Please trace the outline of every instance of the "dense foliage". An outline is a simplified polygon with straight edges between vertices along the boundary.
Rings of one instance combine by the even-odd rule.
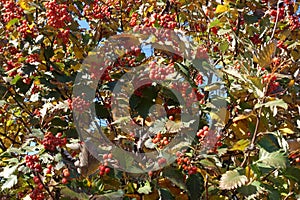
[[[49,1],[29,0],[1,0],[0,7],[0,98],[0,180],[1,184],[0,199],[196,199],[298,199],[300,191],[300,133],[300,40],[299,2],[290,0],[279,1],[267,0],[218,1],[188,0],[147,1],[137,0],[53,0]],[[128,173],[117,169],[121,158],[114,152],[102,153],[100,161],[89,152],[76,127],[74,109],[84,117],[93,105],[105,137],[121,148],[133,152],[160,152],[171,143],[176,134],[192,132],[188,129],[196,124],[197,129],[192,135],[194,140],[185,150],[173,152],[177,160],[166,167],[168,159],[160,155],[157,159],[159,170],[141,174]],[[92,54],[95,47],[106,47],[105,42],[113,37],[122,37],[122,33],[131,40],[150,41],[133,33],[149,29],[154,31],[159,29],[164,31],[164,38],[169,38],[173,30],[182,32],[194,43],[193,59],[180,54],[180,47],[186,46],[179,41],[165,42],[161,46],[172,46],[177,54],[150,45],[146,46],[134,42],[125,44],[131,50],[109,49],[119,56],[112,62],[100,61],[105,70],[99,74],[99,67],[90,66],[82,68],[85,59]],[[115,114],[129,108],[114,107],[112,97],[114,86],[122,76],[141,65],[147,66],[147,74],[151,80],[164,80],[174,75],[165,85],[148,83],[139,88],[130,96],[124,95],[130,107],[130,120]],[[75,79],[79,72],[87,69],[89,74],[88,79],[98,81],[94,102],[88,101],[85,92],[74,96]],[[188,111],[196,106],[199,111],[196,117],[183,122],[182,106],[173,94],[174,89],[186,99],[197,99],[186,103]],[[214,113],[215,90],[222,86],[226,94],[221,97],[226,101],[226,107],[219,108],[222,115]],[[148,127],[152,135],[142,137],[132,130],[133,124]],[[166,114],[154,120],[151,109],[156,104]],[[125,164],[130,167],[134,161],[125,157]],[[141,168],[148,167],[138,163]],[[221,79],[213,78],[217,74]]]

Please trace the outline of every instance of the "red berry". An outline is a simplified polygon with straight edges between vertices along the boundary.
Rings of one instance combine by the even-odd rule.
[[[69,177],[70,175],[70,173],[68,169],[64,169],[63,172],[63,176],[65,177]]]
[[[164,158],[159,158],[158,163],[160,165],[162,165],[166,163],[166,159]]]
[[[151,171],[149,171],[148,174],[151,178],[153,176],[153,172]]]
[[[175,116],[171,115],[169,116],[169,120],[174,121],[174,117]]]
[[[110,171],[110,168],[105,168],[105,172],[107,175]]]
[[[67,184],[68,180],[66,178],[62,178],[62,184]]]
[[[106,173],[104,171],[100,171],[99,174],[101,176],[102,176]]]
[[[204,126],[202,129],[205,131],[208,131],[209,127],[208,126]]]
[[[103,157],[104,160],[107,160],[108,158],[108,154],[104,154]]]
[[[43,184],[39,184],[38,187],[41,191],[44,187]]]

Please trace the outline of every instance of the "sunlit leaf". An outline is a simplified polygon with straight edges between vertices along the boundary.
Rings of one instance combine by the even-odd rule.
[[[11,20],[7,23],[6,28],[8,29],[15,24],[19,22],[19,19],[17,18],[15,18]]]
[[[253,61],[259,64],[261,66],[259,67],[264,67],[270,64],[272,60],[273,56],[274,55],[276,50],[277,42],[276,40],[270,40],[269,42],[264,44],[258,52],[254,52],[253,59]]]
[[[234,144],[232,148],[228,149],[231,151],[236,151],[236,150],[240,151],[244,151],[246,147],[248,147],[250,143],[250,141],[248,140],[243,139],[241,140],[240,140]]]
[[[223,13],[223,12],[227,12],[229,10],[229,6],[225,5],[218,5],[215,11],[216,14]]]
[[[229,190],[237,188],[243,186],[241,185],[245,185],[248,180],[246,176],[244,175],[240,175],[238,171],[236,170],[231,170],[233,171],[228,171],[224,174],[222,176],[220,182],[220,188],[223,190]]]
[[[259,154],[259,160],[256,162],[260,162],[264,164],[268,165],[272,167],[282,168],[286,168],[287,157],[285,156],[283,152],[279,151],[274,152],[270,153],[265,150],[262,148],[261,147]]]
[[[152,190],[149,182],[147,181],[143,183],[145,184],[137,190],[138,193],[143,194],[147,194],[151,193]]]
[[[2,184],[1,190],[8,189],[12,188],[18,181],[18,179],[16,175],[11,175],[11,176],[7,178],[3,185]]]

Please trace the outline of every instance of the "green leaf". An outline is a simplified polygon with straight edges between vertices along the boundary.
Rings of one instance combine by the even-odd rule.
[[[203,177],[199,174],[192,174],[194,175],[190,175],[188,179],[186,181],[187,190],[188,190],[189,199],[200,199],[202,192],[203,194],[204,188],[204,184]]]
[[[228,50],[229,46],[229,43],[226,41],[222,41],[224,42],[221,42],[219,46],[221,51],[224,53]]]
[[[151,187],[150,184],[147,180],[144,184],[144,186],[140,187],[137,192],[141,194],[147,194],[151,193],[152,189],[151,191]]]
[[[6,101],[4,100],[0,100],[0,104],[1,108],[5,103],[6,105]]]
[[[68,124],[64,119],[63,121],[60,117],[56,116],[58,117],[54,117],[51,121],[52,122],[50,122],[52,126],[67,127],[68,125]]]
[[[291,167],[287,167],[286,171],[283,173],[285,177],[286,177],[295,181],[299,184],[300,184],[300,170],[299,168]]]
[[[16,75],[11,82],[12,85],[13,83],[13,85],[17,83],[21,78],[21,76],[20,75]]]
[[[263,107],[280,107],[286,110],[288,108],[288,104],[282,99],[278,99],[276,100],[271,101],[261,104],[259,104],[259,103],[254,106],[254,110],[255,109],[265,106]]]
[[[256,162],[260,162],[269,166],[274,167],[282,168],[286,168],[287,157],[280,151],[278,151],[270,153],[265,150],[266,149],[261,148],[259,154],[259,160]]]
[[[110,114],[107,108],[105,108],[105,106],[100,104],[99,102],[96,102],[95,105],[96,116],[102,119],[108,118],[110,115]]]
[[[267,134],[259,140],[258,143],[262,148],[271,153],[272,152],[278,151],[280,148],[278,141],[278,139],[275,135],[271,134]]]
[[[19,19],[17,18],[15,18],[11,20],[7,23],[6,28],[8,29],[15,24],[19,22]]]
[[[229,33],[233,30],[229,29],[219,29],[217,34],[220,35],[224,35]]]
[[[160,188],[159,191],[160,195],[160,199],[163,200],[174,200],[175,199],[169,190],[162,188]]]
[[[151,133],[155,133],[155,134],[159,132],[163,133],[166,132],[166,127],[165,127],[167,120],[167,118],[163,118],[161,119],[157,119],[153,125],[149,128],[149,130]]]
[[[18,181],[17,176],[15,175],[11,175],[10,177],[6,179],[6,180],[2,186],[1,189],[2,191],[6,189],[9,189],[15,185]]]
[[[183,180],[184,180],[183,174],[178,170],[172,167],[168,167],[163,170],[163,176],[167,178],[173,183],[181,189],[185,190],[187,189],[185,184]]]
[[[220,25],[221,23],[219,19],[215,19],[217,20],[212,21],[209,26],[209,28],[215,27]]]
[[[233,77],[237,78],[242,81],[245,82],[247,82],[245,78],[240,74],[240,72],[235,69],[229,68],[231,69],[223,69],[222,71],[227,74]]]
[[[104,194],[100,195],[95,195],[94,194],[93,199],[98,200],[103,200],[101,199],[105,200],[108,199],[106,200],[117,199],[123,199],[122,197],[124,196],[124,192],[121,190],[117,190],[117,191]]]
[[[79,193],[74,191],[67,187],[65,187],[60,190],[60,191],[62,195],[62,197],[70,199],[77,199],[86,200],[90,199],[88,195],[84,193]]]
[[[236,170],[231,170],[233,171],[228,171],[224,174],[222,176],[220,182],[220,188],[223,190],[229,190],[237,188],[243,186],[241,185],[245,185],[248,180],[248,178],[244,175],[240,175],[238,171]]]

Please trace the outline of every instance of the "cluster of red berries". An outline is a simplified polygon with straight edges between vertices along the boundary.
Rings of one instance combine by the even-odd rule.
[[[206,19],[199,19],[199,21],[195,24],[193,25],[195,30],[199,32],[201,31],[203,33],[207,30],[207,26]]]
[[[154,13],[149,17],[145,17],[143,20],[143,27],[150,27],[154,26],[155,23],[159,24],[160,26],[164,28],[173,29],[177,26],[176,17],[176,13],[172,14],[160,14]],[[137,24],[138,13],[133,13],[131,17],[130,23],[129,21],[130,26],[135,27]]]
[[[112,80],[110,75],[109,73],[112,68],[112,66],[107,66],[104,70],[100,70],[98,66],[96,66],[98,65],[94,66],[90,68],[89,67],[89,71],[91,78],[91,79],[95,80],[99,80],[99,77],[101,81],[110,81]]]
[[[173,82],[170,87],[176,91],[177,91],[182,95],[183,99],[185,99],[186,103],[185,101],[187,107],[191,106],[192,104],[197,102],[198,101],[202,104],[204,104],[204,94],[200,93],[198,89],[196,88],[192,88],[192,91],[190,90],[191,86],[189,83],[185,82],[178,84],[178,82]]]
[[[279,40],[277,43],[277,48],[283,49],[287,49],[287,44],[286,46],[282,40]]]
[[[277,9],[272,9],[270,12],[270,14],[273,18],[274,16],[274,22],[276,20],[277,14],[278,13],[278,22],[279,21],[283,19],[284,19],[284,15],[285,11],[284,7],[282,7],[278,9],[280,11],[278,12],[277,11]]]
[[[198,47],[195,54],[195,58],[198,59],[208,59],[207,49],[203,47]]]
[[[17,31],[20,33],[22,38],[25,38],[29,36],[33,38],[37,35],[36,34],[37,30],[33,27],[30,27],[27,21],[26,20],[22,20],[21,23],[21,25],[17,27]]]
[[[169,144],[169,140],[168,137],[163,137],[161,133],[160,132],[156,134],[152,140],[152,142],[158,146],[158,148],[162,149],[163,147]]]
[[[90,20],[95,19],[102,19],[106,17],[109,18],[111,15],[109,7],[106,5],[99,5],[99,1],[98,0],[94,0],[92,4],[90,5],[86,5],[83,10],[84,11],[84,15]]]
[[[133,13],[131,17],[131,19],[129,23],[131,27],[132,26],[133,27],[137,25],[137,21],[138,13]]]
[[[277,79],[277,77],[271,74],[265,74],[262,76],[263,80],[262,78],[262,83],[269,83],[268,92],[268,93],[272,93],[271,92],[276,90],[280,85],[280,83],[276,81]]]
[[[178,165],[179,165],[181,169],[182,169],[190,175],[192,174],[196,174],[197,172],[197,167],[192,165],[191,162],[191,161],[190,157],[186,156],[182,153],[181,152],[177,152],[176,154],[177,158],[176,160]]]
[[[32,54],[28,55],[25,61],[27,63],[31,63],[40,62],[39,54],[35,53],[36,54]]]
[[[261,39],[259,38],[259,34],[254,34],[253,36],[249,37],[250,39],[253,43],[253,44],[257,44],[261,43]]]
[[[179,107],[173,107],[169,108],[167,104],[165,102],[164,107],[166,112],[168,116],[173,116],[177,114],[180,114],[181,112],[181,108]]]
[[[99,174],[100,176],[104,176],[105,174],[109,174],[110,170],[110,168],[106,166],[102,165],[100,165],[98,169],[99,169]]]
[[[159,161],[157,161],[159,166],[164,166],[165,165],[167,160],[164,158],[162,157],[157,160]]]
[[[149,77],[150,79],[161,80],[165,80],[167,75],[172,74],[175,72],[174,65],[173,63],[168,64],[170,65],[165,66],[157,65],[157,63],[155,62],[151,62],[149,66],[150,72]]]
[[[30,94],[35,94],[39,92],[41,88],[36,84],[35,85],[35,82],[31,88],[30,92],[32,93]]]
[[[43,200],[45,199],[45,195],[43,191],[42,190],[41,188],[40,190],[38,185],[30,194],[29,196],[31,199],[38,200]],[[43,186],[42,183],[41,186]]]
[[[43,144],[45,149],[51,151],[55,151],[57,146],[61,147],[65,145],[66,145],[67,141],[67,139],[65,138],[60,138],[62,137],[62,133],[57,133],[57,134],[55,137],[51,132],[47,132],[44,137],[44,138],[41,143]]]
[[[62,28],[66,26],[72,19],[67,9],[68,6],[65,4],[58,4],[56,0],[52,0],[45,3],[45,8],[47,9],[46,16],[48,19],[47,24],[55,28]]]
[[[220,141],[221,137],[221,135],[214,135],[216,134],[212,131],[210,131],[208,126],[203,126],[203,128],[198,131],[197,134],[196,134],[198,138],[202,148],[207,150],[210,153],[216,153],[218,147],[222,146],[222,142]]]
[[[19,64],[12,61],[13,60],[8,60],[4,69],[7,71],[9,71],[13,69],[18,68],[20,65]],[[8,76],[12,76],[11,77],[16,75],[17,74],[17,70],[14,70],[8,74]]]
[[[39,162],[39,157],[36,155],[27,155],[25,156],[26,166],[33,170],[37,172],[42,172],[42,168]]]
[[[82,113],[86,111],[90,106],[90,102],[86,101],[80,97],[78,96],[73,98],[72,99],[72,108],[74,108],[77,112]]]
[[[175,19],[176,19],[176,13],[169,15],[171,14],[163,14],[163,15],[154,13],[152,16],[153,18],[158,20],[158,24],[162,27],[166,28],[173,29],[177,26],[177,23]]]
[[[1,10],[2,14],[3,21],[6,23],[15,18],[21,19],[20,18],[22,17],[23,13],[23,9],[18,6],[15,1],[11,0],[4,0],[0,2],[5,4],[3,4],[3,9]]]
[[[68,183],[68,179],[67,179],[70,175],[69,169],[65,168],[64,170],[63,168],[63,176],[62,181],[61,179],[62,184],[67,184]]]
[[[203,84],[203,76],[199,73],[199,75],[198,73],[196,77],[195,80],[196,85],[200,85]]]
[[[218,28],[217,27],[214,27],[210,28],[210,31],[216,35],[217,35],[218,31]]]
[[[62,40],[63,43],[66,44],[68,43],[70,34],[70,29],[66,29],[64,30],[60,30],[57,35],[57,39],[58,37],[61,41]],[[57,43],[57,40],[55,40],[54,43]]]
[[[292,31],[300,28],[300,24],[299,17],[297,16],[289,16],[289,24]]]
[[[136,58],[140,55],[141,51],[141,48],[138,47],[133,45],[128,49],[126,49],[125,54],[124,56],[118,58],[113,64],[113,68],[115,69],[119,67],[130,66],[130,67],[134,67],[136,64]]]
[[[149,77],[150,79],[161,80],[165,80],[167,75],[175,73],[174,64],[172,63],[166,66],[161,66],[156,64],[158,63],[154,62],[151,62],[149,66],[150,72]]]
[[[110,153],[106,154],[103,154],[103,157],[104,163],[99,165],[98,170],[99,168],[99,174],[100,176],[104,176],[104,175],[109,173],[110,172],[110,168],[108,167],[108,163],[113,157],[114,156]]]

